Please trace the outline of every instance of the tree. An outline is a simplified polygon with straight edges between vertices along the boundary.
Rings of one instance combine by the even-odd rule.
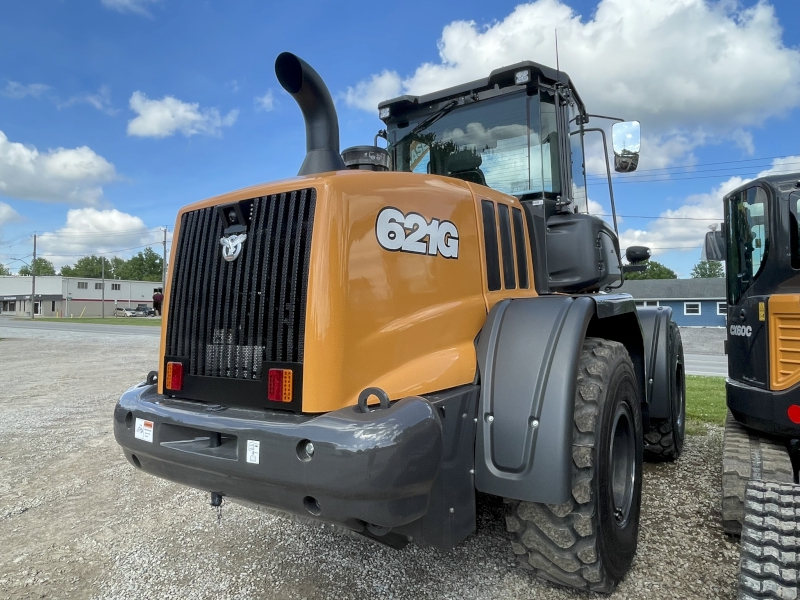
[[[724,276],[724,271],[721,262],[717,261],[699,261],[693,268],[691,272],[691,278],[720,278]]]
[[[666,266],[653,260],[650,260],[646,262],[647,269],[642,272],[633,272],[625,274],[625,280],[631,280],[654,279],[677,279],[677,274]]]
[[[38,276],[56,275],[56,270],[53,264],[45,258],[36,258],[33,263],[35,267],[35,274]],[[19,269],[19,275],[26,276],[30,276],[33,274],[29,265],[25,265]]]
[[[11,274],[10,270],[1,263],[0,264],[0,276],[6,276],[11,275]]]
[[[114,275],[122,279],[141,281],[155,281],[160,282],[162,279],[162,258],[149,247],[135,255],[130,259],[117,267],[115,266]]]
[[[66,277],[101,278],[103,274],[103,262],[105,262],[105,277],[110,279],[114,277],[114,272],[113,263],[108,259],[93,255],[81,257],[73,266],[64,266],[61,270],[61,274]]]

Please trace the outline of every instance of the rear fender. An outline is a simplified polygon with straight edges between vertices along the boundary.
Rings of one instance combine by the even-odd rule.
[[[481,388],[477,418],[475,465],[475,486],[480,492],[527,501],[555,504],[566,502],[571,494],[572,429],[576,375],[585,336],[606,332],[607,339],[626,337],[622,342],[628,347],[639,381],[644,371],[642,341],[633,300],[628,295],[578,296],[555,295],[528,299],[505,300],[493,306],[478,342],[478,362],[481,379]]]
[[[647,382],[649,405],[649,414],[650,418],[663,419],[670,417],[671,396],[673,384],[673,378],[671,357],[678,350],[672,347],[673,341],[670,336],[669,325],[672,315],[672,309],[668,307],[636,307],[644,338],[645,360],[647,371]]]

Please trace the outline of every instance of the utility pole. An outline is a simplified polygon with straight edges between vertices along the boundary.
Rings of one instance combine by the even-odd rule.
[[[105,278],[104,271],[105,257],[102,255],[100,256],[101,260],[101,293],[102,301],[101,318],[105,318]]]
[[[31,305],[31,320],[34,320],[35,306],[35,282],[36,248],[36,241],[37,237],[34,233],[33,240],[33,259],[31,265],[32,282]]]
[[[163,293],[163,286],[165,285],[166,277],[166,251],[167,235],[167,231],[166,226],[163,230],[163,243],[162,266],[162,295]]]

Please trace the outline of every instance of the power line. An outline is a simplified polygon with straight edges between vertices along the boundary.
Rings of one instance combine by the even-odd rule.
[[[659,177],[670,177],[674,175],[685,175],[699,173],[705,173],[725,171],[731,171],[730,167],[714,169],[687,170],[681,173],[647,173],[652,170],[648,170],[638,171],[634,173],[618,176],[624,179],[637,179]],[[606,180],[606,176],[598,174],[587,175],[587,178]],[[782,164],[781,167],[786,167],[789,165],[800,165],[800,160]],[[771,171],[776,173],[783,172],[792,172],[797,169],[792,169],[780,171]],[[763,165],[768,169],[770,165]],[[754,165],[752,168],[756,168]]]
[[[106,252],[99,252],[88,256],[86,253],[80,254],[67,254],[53,253],[39,254],[39,256],[58,257],[56,258],[67,257],[105,256],[114,255],[118,253],[130,250],[151,247],[159,244],[161,242],[157,242],[153,243],[147,244],[127,248],[117,249]]]
[[[657,220],[661,219],[668,220],[680,220],[703,221],[718,221],[722,219],[722,217],[705,218],[687,217],[676,217],[654,216],[626,215],[618,214],[617,218],[625,218],[646,219]],[[611,217],[614,215],[602,213],[590,213],[594,216]]]
[[[615,180],[613,185],[651,183],[683,181],[701,179],[719,179],[723,177],[732,177],[736,176],[745,178],[748,177],[756,177],[761,171],[750,173],[730,173],[726,174],[690,177],[666,177],[658,179],[650,179],[646,180],[633,178],[624,178]],[[786,174],[795,172],[796,169],[778,170],[771,171],[770,175]],[[607,186],[607,180],[588,183],[587,181],[587,186],[596,186],[600,185]],[[656,175],[651,177],[658,177]]]

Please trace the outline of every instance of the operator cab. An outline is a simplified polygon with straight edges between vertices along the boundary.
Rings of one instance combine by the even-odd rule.
[[[597,291],[621,280],[622,267],[615,218],[613,230],[603,219],[589,215],[584,156],[584,136],[587,131],[601,132],[605,148],[605,133],[599,129],[584,129],[590,116],[567,73],[527,61],[495,70],[486,78],[423,96],[402,96],[379,104],[379,115],[387,127],[385,134],[394,171],[442,175],[485,186],[518,198],[525,210],[532,241],[537,293]],[[613,130],[616,171],[631,172],[638,166],[639,123],[615,123]],[[612,206],[613,198],[608,161],[606,157]]]

